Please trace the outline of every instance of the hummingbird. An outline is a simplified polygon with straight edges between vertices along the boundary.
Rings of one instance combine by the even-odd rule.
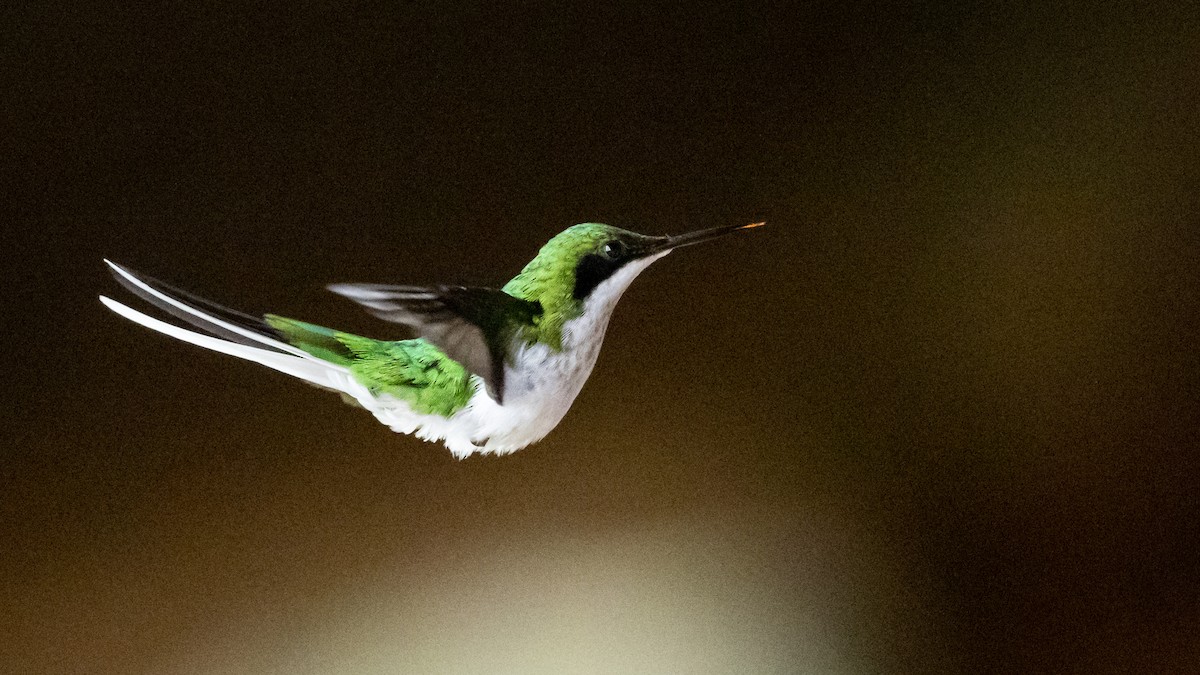
[[[673,236],[648,236],[605,224],[584,223],[572,226],[550,239],[524,269],[501,288],[446,285],[420,286],[349,283],[331,284],[328,289],[355,302],[381,320],[406,325],[417,337],[399,340],[378,340],[272,314],[257,316],[233,310],[105,260],[119,283],[162,312],[198,330],[158,319],[101,294],[100,299],[107,308],[132,321],[188,343],[258,363],[341,395],[346,402],[366,409],[393,431],[444,444],[460,460],[475,453],[507,455],[542,439],[562,420],[593,369],[612,313],[623,292],[644,269],[675,249],[758,227],[766,223],[711,228]]]

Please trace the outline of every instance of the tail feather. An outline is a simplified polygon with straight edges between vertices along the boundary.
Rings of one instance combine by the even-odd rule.
[[[336,363],[349,366],[357,356],[344,342],[346,334],[336,330],[267,313],[264,318],[267,324],[276,331],[289,343],[316,357]]]
[[[162,310],[208,333],[229,341],[248,346],[259,346],[263,345],[299,356],[306,356],[304,351],[279,339],[279,335],[263,320],[225,307],[147,277],[142,277],[115,263],[105,260],[120,283],[132,292]]]
[[[346,367],[308,356],[300,357],[266,349],[239,344],[220,338],[203,334],[156,319],[105,296],[100,296],[101,302],[114,312],[134,322],[182,341],[218,352],[255,362],[318,386],[345,392],[351,380]]]
[[[318,386],[355,396],[361,388],[350,375],[347,359],[331,353],[328,358],[316,350],[311,353],[301,346],[290,344],[291,335],[276,329],[265,320],[227,308],[135,273],[121,266],[106,260],[118,281],[133,293],[165,312],[190,324],[200,330],[193,330],[157,319],[106,296],[100,296],[101,302],[114,312],[136,323],[194,345],[261,364]],[[315,336],[326,329],[283,319],[290,324],[307,327]]]

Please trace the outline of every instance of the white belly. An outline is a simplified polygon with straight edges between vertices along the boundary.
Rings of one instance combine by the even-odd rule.
[[[414,413],[405,401],[388,396],[363,400],[361,396],[355,396],[383,422],[399,433],[410,433],[429,441],[443,440],[454,455],[461,458],[476,453],[509,454],[541,439],[562,420],[586,381],[597,359],[603,334],[591,340],[557,351],[540,342],[517,352],[513,365],[505,368],[505,403],[501,405],[487,395],[480,379],[475,377],[476,392],[467,405],[449,418],[436,415]]]

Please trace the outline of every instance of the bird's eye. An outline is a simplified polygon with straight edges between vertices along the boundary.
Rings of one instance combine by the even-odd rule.
[[[605,257],[614,260],[623,256],[626,250],[624,243],[619,240],[613,240],[604,244],[602,251]]]

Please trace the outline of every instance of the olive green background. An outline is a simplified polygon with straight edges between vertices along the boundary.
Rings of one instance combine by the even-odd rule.
[[[0,461],[0,671],[150,673],[443,672],[1180,672],[1200,668],[1200,484],[1197,332],[1200,282],[1200,15],[1183,2],[1119,12],[1089,5],[903,6],[877,10],[815,4],[770,11],[702,8],[463,11],[406,3],[122,7],[80,3],[4,9],[0,212],[6,281],[3,446]],[[595,374],[562,424],[544,441],[511,457],[453,460],[443,448],[394,434],[334,397],[257,366],[178,343],[105,312],[95,295],[121,292],[102,267],[102,255],[239,309],[274,312],[383,337],[399,334],[321,288],[332,281],[503,283],[558,229],[590,219],[655,234],[765,220],[769,227],[664,258],[639,278],[617,309]]]

